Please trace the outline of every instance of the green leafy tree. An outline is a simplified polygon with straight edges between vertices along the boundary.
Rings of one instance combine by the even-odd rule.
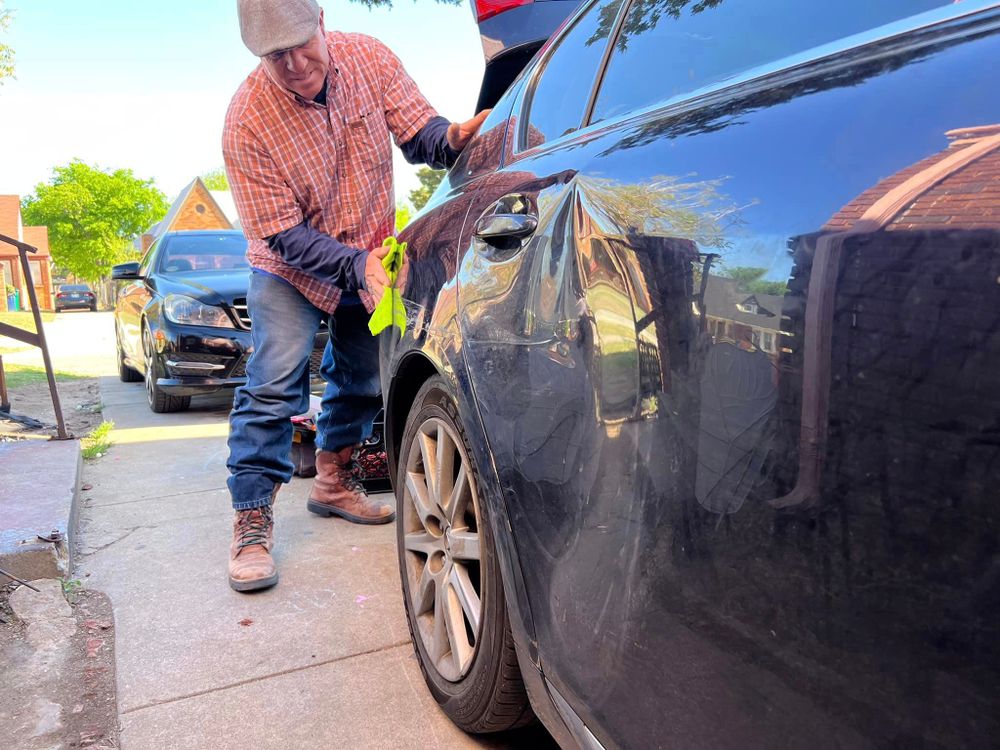
[[[409,223],[412,217],[412,213],[409,206],[403,203],[397,204],[395,222],[395,230],[397,234],[403,230]]]
[[[768,281],[763,278],[767,271],[765,267],[742,267],[722,268],[721,276],[732,279],[737,282],[737,287],[742,291],[755,294],[783,295],[786,291],[786,283],[782,281]]]
[[[413,190],[409,193],[409,200],[417,211],[421,210],[426,204],[442,180],[445,174],[445,170],[435,170],[428,167],[421,167],[416,174],[421,184],[420,187]]]
[[[228,191],[230,188],[226,172],[223,167],[219,167],[202,175],[201,179],[205,185],[209,190]]]
[[[34,194],[22,200],[22,215],[26,224],[48,226],[53,261],[61,268],[81,279],[96,282],[109,273],[112,265],[130,260],[134,255],[132,239],[165,216],[169,206],[165,197],[152,181],[136,178],[131,170],[119,169],[111,173],[75,160],[64,166],[54,167],[51,181],[36,186]]]
[[[13,77],[15,71],[14,62],[14,51],[10,46],[0,42],[0,84],[6,78]],[[5,32],[8,28],[12,18],[11,11],[6,8],[4,0],[0,0],[0,32]]]

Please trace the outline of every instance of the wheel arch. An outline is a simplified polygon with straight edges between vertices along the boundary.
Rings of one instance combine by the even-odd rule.
[[[397,473],[399,452],[407,418],[414,400],[425,382],[436,375],[442,374],[429,358],[418,352],[414,352],[404,356],[392,377],[385,404],[385,420],[384,425],[387,454],[390,476],[394,481]]]

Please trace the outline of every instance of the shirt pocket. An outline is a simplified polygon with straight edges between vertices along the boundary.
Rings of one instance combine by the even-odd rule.
[[[369,179],[383,172],[385,178],[391,179],[391,147],[388,128],[380,112],[372,110],[363,110],[348,118],[347,125],[348,159],[349,157],[348,172],[354,175],[363,176]]]

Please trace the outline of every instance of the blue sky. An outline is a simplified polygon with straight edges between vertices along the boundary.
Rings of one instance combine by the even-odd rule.
[[[26,194],[49,177],[51,168],[75,158],[107,168],[127,167],[143,178],[153,178],[170,199],[196,175],[222,165],[220,145],[223,116],[232,94],[257,62],[240,40],[234,0],[6,0],[15,17],[3,41],[16,49],[17,78],[0,84],[0,194]],[[371,10],[345,0],[321,0],[328,28],[367,33],[382,40],[394,50],[434,107],[452,120],[472,117],[484,66],[479,36],[468,1],[458,6],[439,5],[431,0],[399,0],[393,10]],[[401,198],[417,184],[411,168],[396,153],[396,193]]]

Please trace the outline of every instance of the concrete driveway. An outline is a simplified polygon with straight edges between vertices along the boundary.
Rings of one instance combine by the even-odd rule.
[[[235,594],[227,585],[226,566],[232,516],[225,487],[227,417],[231,394],[194,400],[190,412],[156,416],[146,406],[142,385],[117,382],[112,339],[103,358],[101,386],[106,418],[116,424],[113,451],[84,469],[77,579],[109,595],[115,611],[118,695],[123,747],[141,750],[175,748],[437,748],[554,746],[541,730],[478,741],[457,730],[440,711],[424,685],[405,625],[396,561],[394,526],[366,527],[311,515],[304,507],[310,481],[297,479],[282,489],[276,504],[276,555],[282,581],[274,589],[250,595]],[[98,327],[92,337],[106,339],[107,316],[82,316]]]

